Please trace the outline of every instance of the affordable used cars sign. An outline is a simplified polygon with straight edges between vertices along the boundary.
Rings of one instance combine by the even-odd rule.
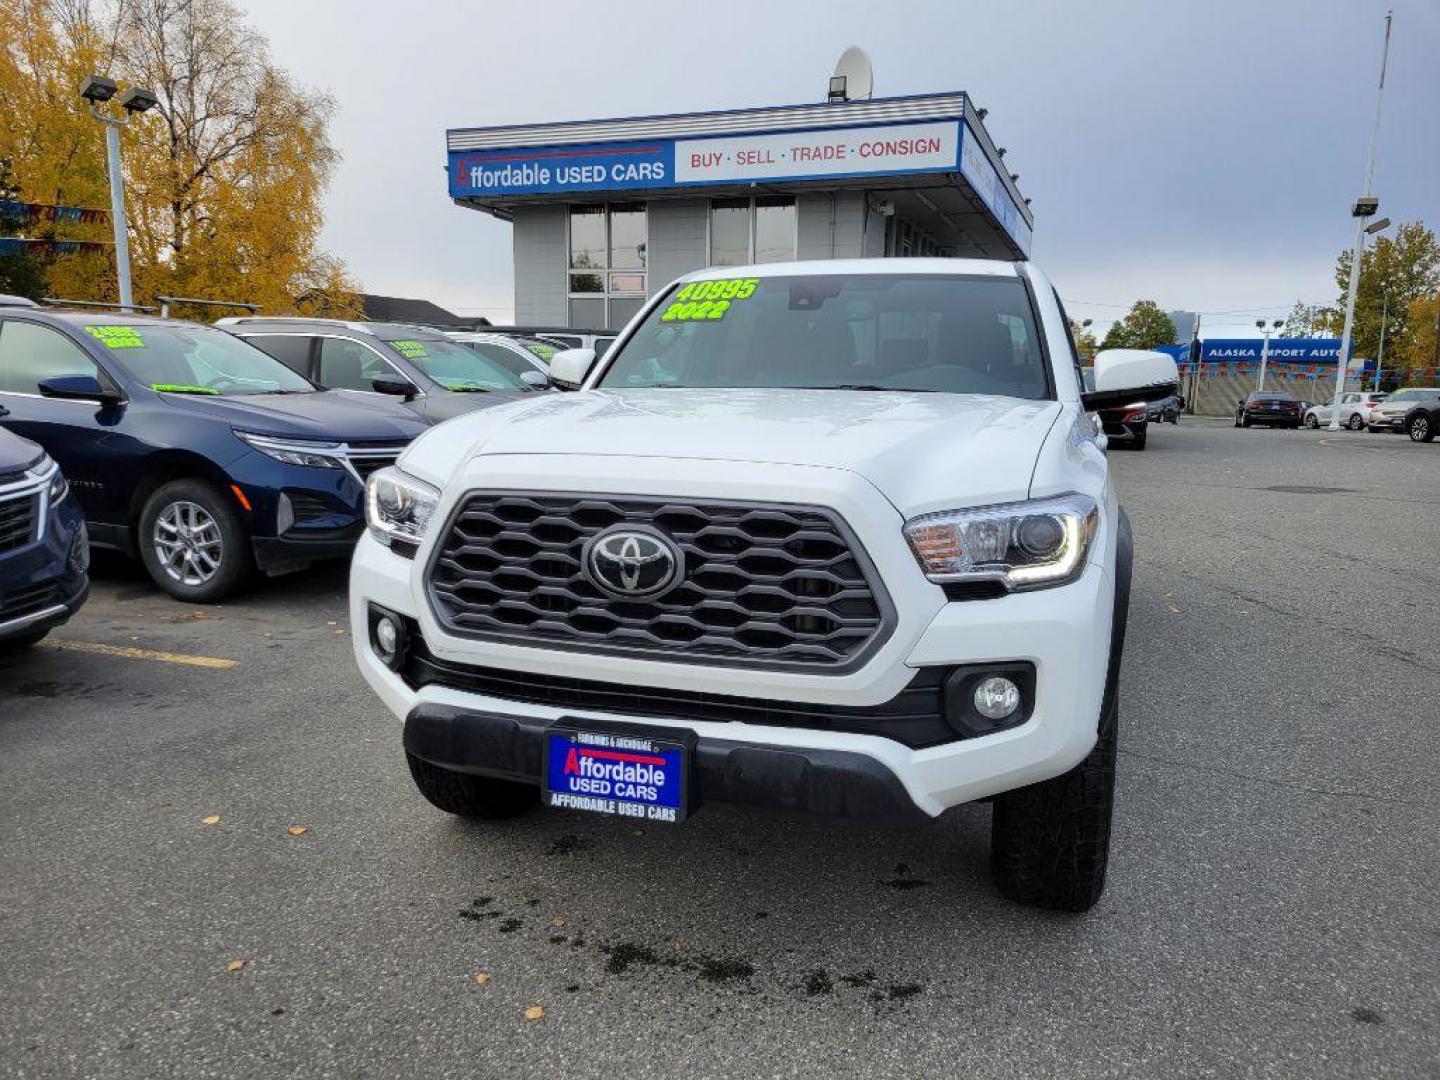
[[[668,189],[697,185],[896,173],[960,171],[960,122],[946,121],[672,140],[451,152],[449,166],[450,195],[455,198],[648,189]]]

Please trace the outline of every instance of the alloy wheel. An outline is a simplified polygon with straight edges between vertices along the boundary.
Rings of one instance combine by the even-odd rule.
[[[188,586],[200,586],[210,581],[220,569],[223,552],[223,541],[219,525],[204,507],[192,501],[176,501],[165,506],[155,520],[152,541],[158,562],[169,577]]]
[[[1423,416],[1417,416],[1410,424],[1409,432],[1410,436],[1413,441],[1421,442],[1426,441],[1429,435],[1429,421],[1427,417]]]

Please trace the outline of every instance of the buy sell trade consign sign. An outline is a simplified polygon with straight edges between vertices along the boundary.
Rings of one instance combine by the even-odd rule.
[[[959,119],[794,131],[619,142],[450,152],[448,169],[450,196],[458,199],[676,189],[690,187],[851,178],[900,174],[953,173],[962,174],[1024,251],[1029,249],[1030,229],[1013,198],[970,129]]]
[[[971,129],[962,119],[789,131],[572,145],[555,145],[449,152],[449,193],[455,200],[676,189],[694,187],[854,178],[907,174],[946,173],[962,175],[1024,252],[1030,250],[1031,230],[1017,203]]]

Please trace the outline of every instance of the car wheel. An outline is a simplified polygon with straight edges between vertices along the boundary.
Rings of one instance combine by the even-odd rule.
[[[147,500],[140,515],[138,542],[142,560],[153,581],[173,596],[186,602],[201,603],[219,601],[244,585],[254,568],[247,532],[236,508],[215,486],[205,481],[188,479],[166,483]]]
[[[45,638],[49,632],[49,628],[37,630],[33,630],[4,639],[0,639],[0,652],[17,652],[33,646]]]
[[[1025,905],[1074,912],[1085,912],[1099,900],[1104,888],[1108,858],[1114,790],[1119,696],[1112,694],[1106,712],[1101,718],[1096,746],[1078,766],[1055,778],[994,797],[991,844],[992,873],[999,891],[1008,899]]]
[[[1409,436],[1412,441],[1429,443],[1434,437],[1434,432],[1429,417],[1423,413],[1414,417],[1407,426]]]
[[[1362,417],[1358,414],[1352,414],[1347,425],[1350,431],[1360,431],[1364,426],[1364,422]]]
[[[539,788],[535,785],[477,776],[440,767],[407,752],[406,759],[413,779],[421,794],[438,809],[462,817],[487,820],[500,820],[516,816],[539,804]]]
[[[1305,427],[1312,430],[1318,429],[1320,423],[1314,413],[1305,415],[1304,422]]]
[[[1250,427],[1252,422],[1250,416],[1243,416],[1240,421],[1240,426],[1246,428]]]

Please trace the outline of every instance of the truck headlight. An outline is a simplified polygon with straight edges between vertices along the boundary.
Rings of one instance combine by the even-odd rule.
[[[233,434],[253,448],[275,459],[288,464],[333,469],[343,468],[343,448],[337,443],[275,438],[236,430]]]
[[[375,472],[368,480],[366,494],[366,516],[370,532],[381,543],[411,549],[405,554],[412,554],[423,539],[425,530],[437,507],[440,494],[437,490],[392,466]]]
[[[1088,548],[1098,527],[1098,505],[1085,495],[1071,494],[1053,498],[929,514],[910,519],[904,526],[905,535],[925,575],[935,583],[989,580],[1002,582],[1009,590],[1037,589],[1065,584],[1083,573]]]

